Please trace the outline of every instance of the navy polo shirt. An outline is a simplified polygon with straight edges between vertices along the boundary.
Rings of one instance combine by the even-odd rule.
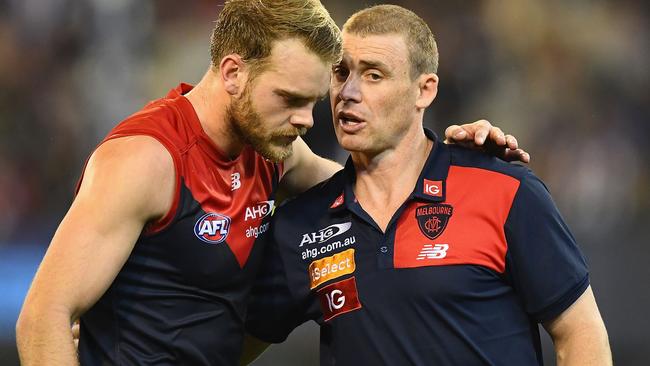
[[[321,365],[542,365],[541,348],[537,324],[554,318],[571,305],[589,286],[587,264],[543,183],[527,168],[505,162],[481,153],[443,144],[430,130],[424,131],[435,144],[411,195],[396,212],[384,233],[357,201],[354,194],[355,170],[350,159],[342,171],[276,210],[270,235],[266,236],[266,257],[254,287],[247,317],[247,329],[253,335],[268,342],[282,342],[295,327],[312,319],[321,326]]]

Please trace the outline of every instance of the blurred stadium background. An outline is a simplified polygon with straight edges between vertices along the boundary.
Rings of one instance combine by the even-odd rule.
[[[441,134],[447,124],[486,118],[514,135],[533,157],[531,167],[545,180],[590,263],[593,287],[608,329],[615,361],[619,365],[650,365],[650,349],[648,341],[650,298],[650,144],[650,102],[649,2],[638,0],[497,0],[431,1],[409,0],[393,2],[413,10],[427,21],[437,37],[441,55],[439,96],[427,115],[426,124]],[[70,203],[74,184],[88,153],[116,122],[183,81],[197,82],[209,64],[209,33],[222,1],[127,0],[0,0],[0,365],[17,365],[14,335],[15,321],[30,281],[54,231]],[[317,329],[312,323],[297,330],[286,344],[272,348],[256,365],[309,365],[317,363]],[[316,125],[307,138],[315,151],[343,162],[346,155],[336,147],[327,104],[319,104],[315,112]],[[325,5],[340,25],[356,10],[375,3],[356,0],[324,0]],[[549,364],[553,364],[551,345],[545,338],[545,353]]]

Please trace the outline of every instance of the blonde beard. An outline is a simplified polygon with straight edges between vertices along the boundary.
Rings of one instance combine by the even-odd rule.
[[[292,144],[281,146],[272,142],[278,138],[289,136],[304,135],[306,132],[306,128],[299,128],[291,127],[269,133],[266,130],[266,124],[260,115],[256,110],[251,99],[249,87],[247,86],[239,99],[233,101],[227,111],[228,118],[235,133],[240,139],[253,147],[253,149],[265,158],[276,163],[284,160],[293,154]]]

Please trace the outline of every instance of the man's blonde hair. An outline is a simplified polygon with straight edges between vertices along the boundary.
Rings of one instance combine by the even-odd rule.
[[[341,56],[341,45],[340,30],[330,16],[328,12],[318,0],[228,0],[225,4],[217,19],[211,38],[211,59],[213,67],[219,67],[221,60],[225,55],[233,53],[239,54],[252,69],[252,73],[263,70],[270,54],[274,41],[292,38],[297,38],[303,41],[305,47],[317,55],[324,61],[331,64],[337,63]]]
[[[438,66],[438,51],[435,39],[430,29],[424,20],[411,11],[396,5],[379,5],[364,9],[352,15],[343,26],[343,31],[362,36],[375,35],[396,34],[404,36],[409,52],[409,58],[411,66],[410,75],[413,79],[422,74],[429,73],[436,73]]]

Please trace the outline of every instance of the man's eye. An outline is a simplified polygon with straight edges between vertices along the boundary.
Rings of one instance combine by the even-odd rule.
[[[285,102],[287,106],[292,107],[301,107],[307,104],[309,100],[305,99],[295,98],[285,98]]]
[[[383,77],[379,74],[375,73],[370,73],[369,76],[371,80],[376,81],[383,79],[381,78]]]
[[[348,70],[342,67],[335,67],[333,70],[333,72],[337,79],[341,80],[345,80],[347,77],[349,73]]]

